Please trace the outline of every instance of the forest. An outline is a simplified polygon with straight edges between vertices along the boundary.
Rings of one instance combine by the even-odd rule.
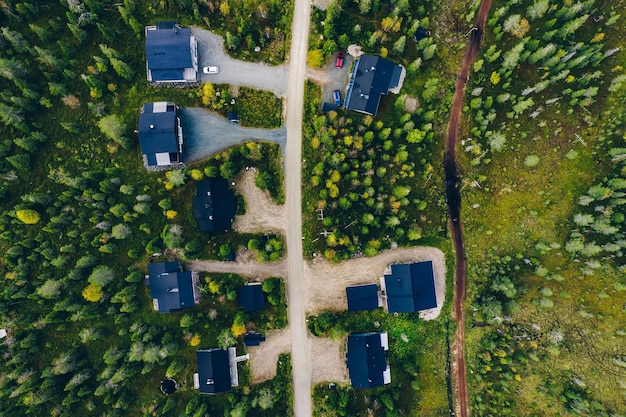
[[[245,166],[254,165],[259,171],[257,184],[280,201],[283,197],[281,159],[277,145],[252,142],[227,150],[183,170],[146,174],[134,131],[142,104],[151,101],[173,101],[182,106],[220,110],[220,94],[227,86],[176,88],[156,88],[146,82],[142,27],[168,18],[221,31],[234,30],[247,44],[267,45],[262,59],[278,63],[283,61],[290,3],[277,2],[230,2],[204,2],[192,1],[115,2],[95,0],[6,1],[0,2],[0,132],[0,248],[4,254],[0,262],[0,325],[8,334],[0,343],[3,364],[0,368],[0,416],[138,415],[269,415],[291,413],[291,372],[289,356],[280,358],[276,379],[250,387],[248,364],[240,365],[241,385],[226,396],[204,398],[192,390],[192,374],[196,371],[195,350],[236,345],[242,353],[242,331],[281,328],[287,325],[284,284],[281,278],[267,279],[264,287],[270,306],[261,314],[247,314],[237,308],[236,291],[245,281],[241,276],[200,273],[201,304],[183,312],[162,315],[155,311],[143,278],[149,262],[177,259],[225,259],[231,251],[248,246],[261,262],[279,258],[284,250],[281,236],[229,233],[202,235],[190,210],[196,181],[217,176],[232,180]],[[281,100],[254,89],[241,89],[236,109],[247,126],[276,127],[281,124]],[[175,378],[182,387],[175,397],[165,397],[158,389],[164,377]],[[246,17],[257,8],[262,16],[253,28]],[[239,197],[239,213],[244,213],[247,202]],[[244,47],[235,50],[244,57]]]

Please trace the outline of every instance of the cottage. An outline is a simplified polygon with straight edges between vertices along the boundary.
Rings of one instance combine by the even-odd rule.
[[[376,115],[382,95],[393,89],[400,89],[401,78],[403,67],[381,57],[369,55],[361,55],[355,62],[348,87],[344,107],[347,109],[371,115]]]
[[[384,295],[387,310],[392,313],[399,312],[417,312],[437,307],[433,264],[432,261],[421,262],[406,264],[392,264],[390,268],[390,272],[381,277],[381,284]]]
[[[198,220],[199,230],[202,232],[216,232],[230,230],[237,208],[237,199],[234,193],[229,187],[227,181],[221,178],[214,178],[204,181],[200,181],[196,183],[196,195],[193,199],[192,204],[193,216]]]
[[[264,295],[262,289],[262,284],[259,282],[254,282],[250,283],[246,283],[243,287],[238,288],[239,307],[247,311],[258,311],[263,310],[265,306],[265,302]]]
[[[140,145],[142,153],[144,165],[150,169],[161,169],[172,168],[176,166],[182,166],[183,156],[183,146],[184,142],[182,126],[179,114],[179,109],[176,104],[169,102],[155,102],[145,104],[139,117],[138,132]]]
[[[199,298],[196,288],[194,274],[190,271],[183,271],[180,262],[162,262],[148,264],[148,272],[147,285],[149,285],[151,297],[153,301],[154,310],[164,313],[179,311],[185,308],[194,306],[197,302]]]
[[[373,388],[382,386],[391,382],[391,377],[390,368],[386,360],[385,353],[388,349],[388,337],[386,332],[379,332],[377,333],[349,334],[348,338],[347,345],[346,361],[349,373],[351,383],[354,388]]]
[[[238,386],[238,374],[237,363],[250,359],[248,354],[238,357],[236,355],[236,348],[231,347],[226,350],[216,348],[197,351],[197,360],[198,372],[193,375],[194,388],[199,390],[201,394],[216,394],[230,391],[232,387]]]
[[[145,28],[146,43],[145,48],[146,54],[147,78],[149,82],[160,83],[188,83],[197,81],[198,64],[197,42],[190,28],[182,28],[174,22],[158,22],[156,26],[149,26]]]

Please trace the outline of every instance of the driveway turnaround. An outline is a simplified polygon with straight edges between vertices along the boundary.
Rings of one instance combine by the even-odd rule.
[[[251,87],[258,89],[271,91],[279,97],[285,97],[287,88],[287,70],[285,65],[273,66],[261,63],[254,63],[237,60],[227,55],[224,51],[224,41],[222,37],[207,30],[194,27],[192,31],[198,42],[199,70],[200,81]],[[201,69],[206,66],[216,66],[220,68],[218,74],[204,74]]]
[[[242,127],[225,119],[224,117],[201,108],[185,108],[180,111],[182,124],[184,128],[185,144],[185,162],[195,162],[228,148],[249,141],[265,141],[277,143],[284,151],[286,143],[286,128],[273,129],[251,128]]]

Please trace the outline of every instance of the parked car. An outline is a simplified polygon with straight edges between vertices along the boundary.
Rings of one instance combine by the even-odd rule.
[[[341,52],[337,54],[336,63],[336,68],[342,68],[344,59],[344,53],[341,53]]]
[[[339,90],[334,90],[333,92],[333,96],[335,103],[336,106],[339,107],[341,106],[341,96]]]
[[[216,66],[208,66],[203,68],[203,72],[206,74],[216,74],[219,72],[219,68]]]

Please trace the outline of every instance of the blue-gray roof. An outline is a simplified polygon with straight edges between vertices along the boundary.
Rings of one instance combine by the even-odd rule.
[[[355,61],[344,105],[348,109],[372,115],[376,114],[378,109],[382,94],[386,94],[390,89],[398,86],[402,68],[388,60],[377,56],[367,55],[362,55]]]
[[[262,289],[262,285],[254,283],[256,284],[247,284],[242,287],[238,288],[239,307],[243,308],[246,311],[259,311],[264,309],[265,305],[264,295]]]
[[[370,284],[366,285],[362,285],[349,287],[346,288],[346,292],[348,305],[348,311],[358,311],[373,310],[378,308],[378,288],[376,284]]]
[[[231,382],[230,365],[228,351],[221,349],[198,350],[196,351],[199,381],[199,392],[205,394],[214,394],[231,391]]]
[[[423,262],[408,264],[395,264],[391,265],[391,275],[384,275],[386,291],[388,312],[415,312],[437,307],[432,260]]]
[[[194,306],[195,302],[193,294],[193,288],[192,273],[188,271],[183,271],[179,262],[163,262],[161,263],[152,263],[148,265],[150,291],[152,299],[158,300],[158,310],[165,313],[169,312],[178,311],[184,308]]]
[[[198,221],[200,232],[208,232],[225,231],[231,229],[233,219],[236,213],[237,205],[237,200],[235,195],[229,187],[228,183],[225,179],[219,178],[215,178],[203,181],[196,182],[196,195],[193,199],[192,204],[193,215]]]
[[[157,164],[156,153],[179,153],[179,147],[177,133],[177,113],[175,104],[170,104],[166,105],[167,111],[154,113],[154,103],[148,103],[143,106],[142,111],[139,117],[138,130],[139,139],[142,153],[146,156],[148,165],[152,166]]]
[[[156,30],[146,30],[146,52],[147,66],[152,75],[152,81],[169,81],[184,80],[183,76],[184,68],[193,68],[193,59],[190,45],[191,29],[165,25],[158,25]]]
[[[348,336],[346,360],[352,386],[356,388],[372,388],[384,385],[384,378],[383,374],[387,367],[384,349],[381,342],[381,333],[366,333],[364,334],[351,334]]]

